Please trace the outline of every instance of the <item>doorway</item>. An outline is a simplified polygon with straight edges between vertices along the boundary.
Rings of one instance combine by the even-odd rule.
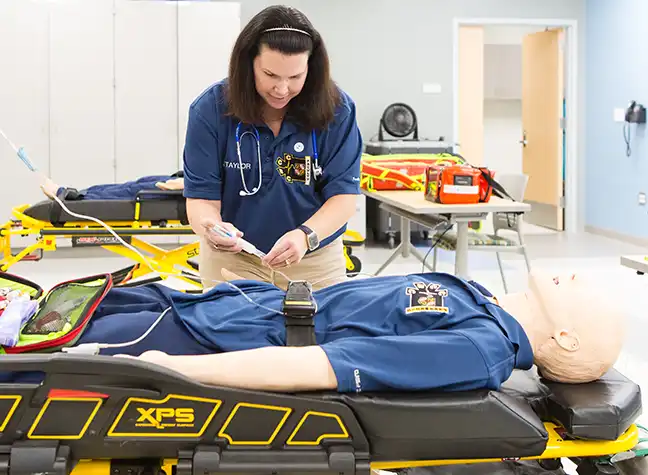
[[[575,21],[551,21],[522,19],[494,20],[467,19],[455,21],[454,40],[454,136],[458,152],[475,165],[486,166],[501,174],[524,173],[530,176],[524,198],[533,208],[525,217],[525,222],[558,231],[575,228],[577,212],[576,147],[576,125],[576,64]]]

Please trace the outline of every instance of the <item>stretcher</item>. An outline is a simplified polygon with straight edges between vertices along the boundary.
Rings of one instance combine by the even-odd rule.
[[[195,259],[199,254],[199,240],[170,249],[165,249],[145,241],[143,237],[158,236],[181,236],[194,234],[189,224],[186,211],[186,203],[181,190],[147,190],[139,192],[134,200],[71,200],[62,202],[73,213],[97,218],[112,228],[114,232],[142,254],[146,259],[122,244],[100,224],[90,220],[81,220],[69,214],[55,201],[47,199],[32,205],[22,205],[12,209],[12,218],[0,226],[0,271],[5,272],[18,262],[26,260],[40,260],[45,251],[56,251],[58,238],[70,238],[73,247],[100,247],[134,261],[133,265],[115,271],[112,276],[116,285],[139,284],[174,277],[189,283],[193,288],[202,289],[202,284],[198,275],[199,266]],[[360,244],[364,241],[354,231],[348,231],[345,235],[344,251],[347,273],[360,273],[361,263],[357,256],[353,256],[351,246]],[[35,236],[37,241],[12,254],[12,238],[16,236]]]
[[[71,239],[73,247],[98,246],[136,262],[137,263],[114,273],[116,283],[124,283],[147,276],[153,272],[149,265],[162,274],[148,280],[158,280],[172,275],[200,288],[200,280],[197,273],[197,266],[189,261],[200,253],[198,241],[167,250],[145,241],[142,237],[192,235],[193,231],[189,225],[182,191],[149,190],[138,193],[134,200],[76,200],[64,201],[65,206],[74,213],[97,218],[111,227],[115,233],[149,259],[148,263],[137,253],[123,245],[101,225],[90,220],[81,220],[69,214],[55,201],[47,199],[32,205],[23,205],[12,209],[12,218],[0,227],[0,247],[2,251],[0,271],[5,271],[20,260],[40,260],[44,251],[56,251],[58,237]],[[12,254],[11,240],[13,236],[36,236],[36,242],[28,245],[16,254]]]
[[[40,372],[45,375],[40,382],[0,383],[0,457],[4,473],[19,474],[34,473],[92,475],[121,475],[144,474],[193,475],[212,473],[278,474],[309,473],[344,475],[367,475],[372,470],[530,460],[547,467],[557,464],[565,456],[577,462],[580,475],[617,474],[613,457],[630,451],[638,443],[639,431],[634,422],[642,411],[640,388],[614,369],[599,381],[580,385],[556,384],[539,379],[534,372],[516,372],[500,391],[482,390],[451,393],[311,393],[281,394],[208,386],[196,383],[162,367],[136,360],[102,356],[57,353],[45,354],[3,355],[0,359],[0,372]]]

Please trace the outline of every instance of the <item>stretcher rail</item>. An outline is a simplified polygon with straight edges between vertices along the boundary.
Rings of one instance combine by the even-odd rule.
[[[193,229],[186,227],[159,227],[154,229],[138,227],[114,227],[113,230],[117,235],[123,236],[146,235],[190,235],[194,234]],[[82,229],[68,228],[57,228],[43,229],[41,232],[42,235],[51,235],[64,237],[77,236],[87,236],[91,237],[112,236],[112,233],[102,228],[86,228]]]

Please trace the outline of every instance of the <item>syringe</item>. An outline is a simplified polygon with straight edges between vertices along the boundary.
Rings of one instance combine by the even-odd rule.
[[[259,250],[252,244],[244,239],[239,237],[236,244],[240,245],[243,250],[248,253],[256,256],[262,258],[266,256],[266,254]],[[212,228],[212,230],[221,236],[227,238],[231,238],[235,237],[232,233],[220,225],[216,223]]]

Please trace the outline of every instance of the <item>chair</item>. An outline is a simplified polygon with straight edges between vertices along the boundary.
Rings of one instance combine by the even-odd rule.
[[[468,245],[469,250],[484,251],[490,251],[495,252],[505,292],[508,292],[507,285],[500,255],[501,252],[513,252],[524,255],[527,271],[530,272],[530,262],[526,250],[522,229],[523,220],[521,215],[510,213],[493,213],[492,218],[494,232],[493,234],[469,230]],[[496,176],[497,180],[513,199],[517,201],[523,201],[528,181],[528,176],[524,174],[504,174]],[[456,250],[456,233],[449,231],[439,238],[439,234],[431,238],[435,242],[438,238],[439,241],[433,250],[433,261],[432,266],[435,271],[436,269],[438,247],[452,251]],[[517,233],[517,239],[501,236],[500,231],[513,231]]]

